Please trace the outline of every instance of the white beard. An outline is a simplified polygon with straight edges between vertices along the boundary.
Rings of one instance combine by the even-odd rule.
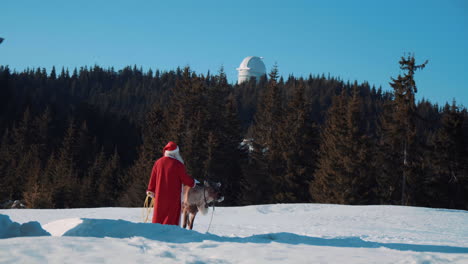
[[[166,151],[164,155],[164,156],[169,157],[175,159],[179,161],[183,164],[184,164],[184,161],[181,156],[179,151],[174,152]]]

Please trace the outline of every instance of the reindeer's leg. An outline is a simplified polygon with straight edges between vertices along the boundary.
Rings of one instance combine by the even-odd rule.
[[[197,213],[192,213],[191,215],[190,213],[189,228],[191,230],[193,229],[193,225],[196,214]]]
[[[183,228],[185,229],[187,227],[188,217],[189,216],[188,213],[188,209],[187,211],[184,207],[183,212]]]
[[[187,205],[189,204],[188,202],[188,198],[190,189],[191,188],[185,185],[183,187],[183,203]]]
[[[187,225],[189,214],[188,194],[188,193],[190,189],[189,187],[184,185],[183,188],[183,199],[182,203],[183,219],[183,228],[185,229]]]

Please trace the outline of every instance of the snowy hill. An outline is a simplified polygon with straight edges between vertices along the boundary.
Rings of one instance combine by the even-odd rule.
[[[392,206],[354,206],[307,204],[279,204],[239,207],[216,207],[210,231],[206,233],[211,215],[197,216],[193,231],[185,230],[178,227],[142,223],[142,208],[105,208],[50,210],[0,210],[0,237],[11,237],[0,239],[0,263],[231,263],[468,263],[468,211]]]

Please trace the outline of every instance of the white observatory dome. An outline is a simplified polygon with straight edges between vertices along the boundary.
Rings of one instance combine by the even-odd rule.
[[[266,69],[265,65],[262,61],[263,57],[251,56],[245,58],[237,69],[238,71],[238,84],[241,84],[242,82],[249,81],[251,77],[255,77],[257,81],[258,82],[262,76],[266,74]]]

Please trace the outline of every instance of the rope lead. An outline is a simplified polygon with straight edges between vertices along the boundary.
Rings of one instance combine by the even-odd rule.
[[[213,208],[211,217],[207,231],[204,233],[208,233],[209,229],[210,229],[214,213],[215,209],[215,204],[213,201]]]
[[[154,198],[152,198],[149,195],[147,195],[145,200],[142,214],[143,222],[146,223],[147,223],[151,214],[151,210],[153,209],[154,205]],[[150,198],[151,198],[151,201],[152,202],[149,202]]]

